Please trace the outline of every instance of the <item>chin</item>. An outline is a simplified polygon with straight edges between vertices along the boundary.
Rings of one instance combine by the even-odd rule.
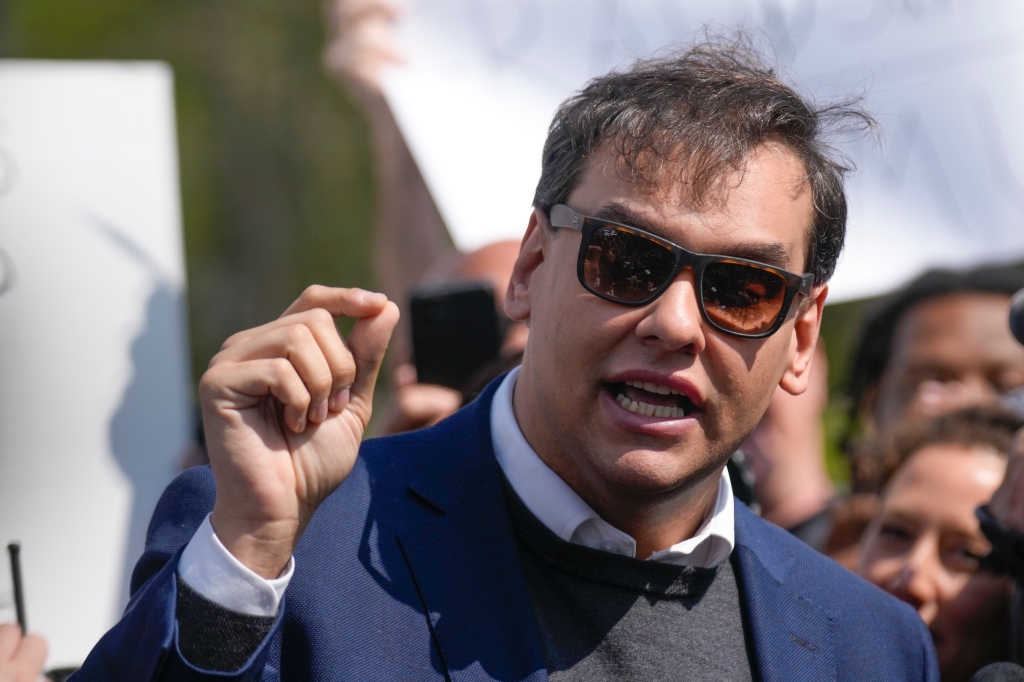
[[[632,450],[619,456],[612,465],[610,470],[605,472],[605,478],[617,490],[629,495],[646,496],[655,496],[677,491],[682,488],[688,488],[704,480],[713,470],[714,466],[706,466],[695,469],[691,466],[681,467],[680,456],[661,451],[643,450]],[[685,464],[695,464],[691,461]]]

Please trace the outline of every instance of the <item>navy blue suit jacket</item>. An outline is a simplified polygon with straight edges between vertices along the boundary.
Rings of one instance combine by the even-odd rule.
[[[99,642],[73,681],[220,680],[531,680],[547,680],[543,653],[491,443],[489,411],[497,381],[472,404],[432,429],[365,442],[352,474],[317,511],[295,551],[296,569],[273,630],[242,670],[228,675],[197,670],[182,659],[176,646],[176,567],[180,552],[214,504],[214,479],[208,467],[190,469],[169,485],[152,518],[146,548],[133,576],[131,601],[121,621]],[[939,680],[929,633],[913,610],[736,504],[736,555],[747,638],[761,680]]]

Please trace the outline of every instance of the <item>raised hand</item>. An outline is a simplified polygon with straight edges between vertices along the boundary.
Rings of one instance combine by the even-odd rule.
[[[382,295],[356,289],[335,289],[315,286],[307,289],[277,321],[236,334],[227,340],[200,381],[200,392],[207,443],[218,493],[210,521],[219,539],[236,558],[263,577],[276,578],[287,564],[296,543],[319,504],[345,480],[351,470],[372,411],[373,390],[387,344],[398,319],[398,309]],[[358,319],[346,344],[335,327],[334,318],[344,316]]]
[[[417,383],[415,368],[408,362],[397,367],[394,373],[394,391],[389,405],[378,419],[379,433],[388,434],[400,433],[433,425],[454,413],[462,406],[463,396],[460,392],[444,386]]]
[[[404,63],[404,56],[397,44],[394,32],[394,23],[403,10],[399,0],[331,0],[325,5],[327,40],[323,57],[327,71],[338,79],[365,106],[372,100],[381,98],[380,74],[386,65]]]

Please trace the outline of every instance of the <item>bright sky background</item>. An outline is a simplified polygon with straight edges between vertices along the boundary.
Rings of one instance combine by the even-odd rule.
[[[1024,4],[1016,0],[874,0],[602,0],[412,0],[398,33],[409,62],[392,70],[384,83],[391,104],[457,245],[467,250],[496,239],[521,236],[527,222],[547,125],[557,104],[592,77],[633,59],[691,39],[706,23],[718,28],[742,25],[769,39],[791,81],[821,102],[861,91],[884,129],[883,139],[844,143],[843,148],[860,169],[850,181],[851,217],[847,248],[831,286],[831,302],[882,294],[932,265],[962,265],[1024,258],[1024,132],[1019,125],[1024,99]]]

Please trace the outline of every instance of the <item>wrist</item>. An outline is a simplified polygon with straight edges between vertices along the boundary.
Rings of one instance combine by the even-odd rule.
[[[300,533],[298,520],[267,520],[263,521],[238,517],[224,512],[216,506],[210,516],[210,523],[217,538],[227,551],[240,562],[262,578],[273,580],[280,576],[289,563]]]

